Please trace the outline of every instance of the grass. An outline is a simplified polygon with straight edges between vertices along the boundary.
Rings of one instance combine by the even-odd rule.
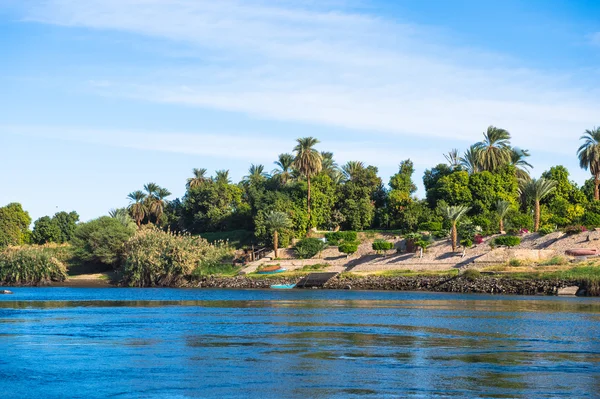
[[[253,232],[246,230],[231,230],[233,231],[215,232],[209,232],[200,234],[201,237],[212,243],[219,241],[228,241],[230,245],[236,248],[241,248],[244,246],[251,245],[255,240]]]
[[[360,278],[368,276],[395,277],[408,277],[431,276],[440,276],[453,277],[458,275],[458,269],[451,269],[453,270],[435,271],[427,271],[397,270],[389,270],[371,273],[361,274],[349,272],[345,272],[341,274],[342,277],[351,278]]]
[[[600,282],[600,267],[589,264],[582,266],[577,266],[569,269],[553,271],[542,271],[526,272],[512,273],[509,275],[513,278],[526,280],[528,279],[563,280],[583,281],[596,283]]]
[[[316,264],[314,265],[307,265],[302,268],[301,271],[309,271],[307,272],[314,271],[319,271],[329,266],[326,264]]]
[[[555,256],[550,259],[547,260],[540,263],[540,266],[553,266],[564,265],[568,264],[568,260],[565,258],[561,256]]]

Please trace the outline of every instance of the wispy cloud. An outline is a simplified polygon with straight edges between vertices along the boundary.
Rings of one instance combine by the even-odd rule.
[[[599,95],[577,85],[578,80],[592,77],[552,73],[520,67],[518,60],[476,49],[463,48],[446,42],[432,31],[415,25],[401,24],[376,16],[348,11],[343,2],[240,0],[48,0],[25,7],[25,17],[32,21],[65,26],[117,31],[169,40],[175,46],[191,46],[199,62],[184,67],[166,55],[166,67],[138,67],[130,74],[110,71],[111,86],[93,84],[90,88],[103,94],[238,112],[268,119],[305,122],[374,132],[397,137],[401,140],[436,138],[472,141],[490,124],[502,126],[512,132],[518,146],[556,152],[573,147],[573,138],[584,129],[598,123]]]

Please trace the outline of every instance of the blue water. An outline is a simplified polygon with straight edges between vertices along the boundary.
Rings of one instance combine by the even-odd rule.
[[[0,295],[0,393],[3,398],[290,398],[418,398],[441,397],[579,398],[600,396],[600,300],[583,298],[511,297],[423,293],[291,290],[281,291],[140,289],[14,288],[14,295]]]

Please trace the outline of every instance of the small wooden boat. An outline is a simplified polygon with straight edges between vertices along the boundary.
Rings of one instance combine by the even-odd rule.
[[[9,290],[0,290],[0,294],[5,294],[9,295],[13,294],[13,292]]]
[[[598,251],[595,249],[587,249],[582,248],[578,249],[570,249],[565,252],[567,255],[572,256],[578,257],[585,256],[594,256],[598,255]]]
[[[286,271],[286,269],[282,268],[278,265],[274,265],[272,266],[268,266],[264,267],[257,271],[258,274],[272,274],[281,273]]]
[[[276,284],[269,287],[272,289],[291,289],[295,288],[296,284]]]

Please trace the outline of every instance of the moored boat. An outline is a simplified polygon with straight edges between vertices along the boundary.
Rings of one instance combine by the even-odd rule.
[[[291,289],[295,288],[296,284],[276,284],[269,287],[272,289]]]

